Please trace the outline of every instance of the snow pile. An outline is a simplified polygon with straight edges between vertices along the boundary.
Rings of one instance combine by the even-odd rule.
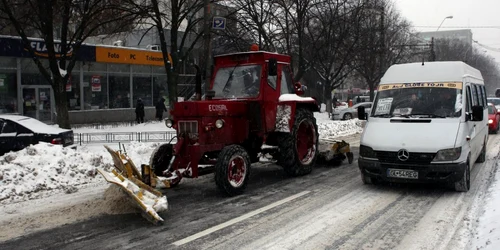
[[[352,119],[354,120],[340,121],[324,122],[318,123],[318,129],[320,139],[333,139],[340,136],[345,136],[360,133],[363,131],[362,126],[362,122],[357,119]]]
[[[314,115],[317,121],[318,127],[318,131],[320,139],[334,139],[340,136],[346,136],[355,134],[363,132],[363,127],[365,122],[358,119],[346,120],[347,121],[332,120],[328,117],[328,113],[315,113]]]
[[[94,146],[94,150],[89,150],[89,148],[83,147],[76,150],[55,145],[41,143],[29,147],[17,152],[8,153],[0,157],[0,203],[6,203],[14,201],[36,198],[40,196],[43,191],[56,190],[68,193],[72,193],[77,191],[79,185],[95,182],[106,182],[97,171],[97,167],[109,170],[112,166],[112,158],[102,145],[98,148]],[[157,144],[132,143],[127,148],[128,154],[138,167],[142,163],[148,163],[151,152]],[[114,150],[118,148],[111,145]]]

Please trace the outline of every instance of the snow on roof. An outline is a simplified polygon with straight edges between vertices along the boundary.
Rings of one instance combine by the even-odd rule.
[[[72,130],[62,129],[58,127],[52,126],[51,126],[33,118],[19,115],[0,115],[0,119],[4,119],[13,121],[19,124],[36,133],[51,134],[57,134],[69,131],[71,131]]]
[[[456,61],[444,61],[442,62],[425,62],[423,66],[422,63],[397,64],[390,67],[381,80],[380,84],[414,83],[415,82],[434,82],[457,81],[462,82],[464,77],[471,77],[481,81],[484,80],[480,71],[462,62]]]

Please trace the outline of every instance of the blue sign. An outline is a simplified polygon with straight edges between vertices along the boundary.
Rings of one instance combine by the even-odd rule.
[[[224,30],[225,29],[226,19],[223,17],[215,17],[214,16],[213,21],[212,29]]]
[[[0,36],[0,56],[32,58],[34,56],[36,56],[40,58],[48,58],[47,49],[45,42],[41,39],[30,39],[28,45],[24,44],[20,37],[14,37]],[[72,45],[68,50],[66,56],[75,56],[78,61],[95,61],[96,57],[95,46],[87,45],[82,45],[75,55]],[[61,48],[60,43],[56,42],[54,45],[54,49],[56,53],[56,57],[61,57]],[[29,51],[27,46],[30,46],[34,52],[34,55]]]

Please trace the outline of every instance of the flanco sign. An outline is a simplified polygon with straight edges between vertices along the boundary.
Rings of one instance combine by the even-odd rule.
[[[164,64],[163,57],[161,52],[152,51],[136,50],[119,48],[97,47],[96,50],[96,62],[114,63],[133,64],[148,65],[163,66]],[[168,59],[172,65],[173,64],[170,54]]]
[[[42,57],[48,57],[48,50],[46,45],[45,42],[39,41],[32,41],[30,42],[30,46],[34,51],[35,55]],[[55,43],[54,46],[56,57],[61,57],[62,55],[61,48],[61,44],[59,43]],[[73,52],[73,49],[71,45],[68,45],[67,51],[66,52],[66,56],[68,57],[72,56]],[[28,48],[24,50],[28,51]]]

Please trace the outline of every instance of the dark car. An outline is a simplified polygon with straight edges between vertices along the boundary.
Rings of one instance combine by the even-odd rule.
[[[17,115],[0,115],[0,156],[8,152],[21,150],[30,145],[37,144],[43,142],[60,145],[65,147],[74,145],[73,130],[63,129],[48,125],[35,119],[29,117]]]

